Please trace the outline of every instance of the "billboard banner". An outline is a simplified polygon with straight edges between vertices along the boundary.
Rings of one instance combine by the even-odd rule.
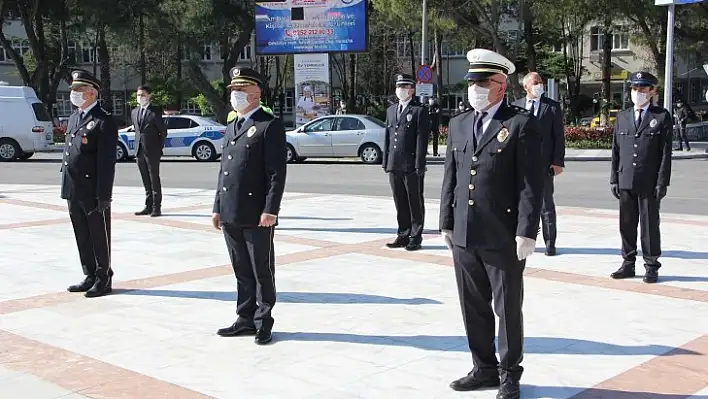
[[[272,1],[257,1],[255,13],[255,51],[257,55],[276,55],[341,52],[365,52],[368,47],[367,0],[286,0]]]
[[[294,61],[295,105],[295,120],[296,128],[316,118],[330,114],[330,79],[329,54],[303,54],[294,56]]]

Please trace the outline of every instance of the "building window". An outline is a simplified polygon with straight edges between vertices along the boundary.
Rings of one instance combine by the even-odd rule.
[[[629,35],[625,30],[615,28],[616,32],[612,34],[611,47],[612,50],[625,50],[629,48]],[[602,51],[604,43],[604,28],[596,26],[591,28],[590,37],[591,35],[590,51]]]
[[[244,61],[248,61],[252,60],[252,49],[250,44],[247,44],[242,50],[239,56],[239,60]]]
[[[212,59],[212,44],[203,44],[202,49],[202,61],[211,61]]]
[[[445,41],[441,42],[441,57],[465,57],[469,49],[465,49],[463,46]]]
[[[21,39],[13,39],[12,42],[12,46],[15,51],[20,57],[24,57],[29,51],[30,53],[30,48],[28,43],[27,40]]]
[[[68,93],[57,93],[56,101],[57,113],[59,117],[65,117],[70,116],[73,111],[73,107],[70,100]]]
[[[68,48],[67,46],[68,54],[68,60],[69,64],[76,64],[77,62],[77,46],[75,42],[73,41],[68,41]]]
[[[187,99],[182,102],[181,112],[185,114],[196,115],[201,115],[201,111],[199,107],[197,106],[195,102],[190,99]]]
[[[95,58],[98,63],[98,59],[94,57],[96,57],[96,51],[95,47],[87,41],[82,41],[80,44],[81,51],[78,59],[79,63],[93,63]]]

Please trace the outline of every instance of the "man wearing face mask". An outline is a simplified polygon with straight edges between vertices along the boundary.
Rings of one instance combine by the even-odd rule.
[[[137,163],[145,191],[146,196],[144,209],[134,215],[150,215],[154,217],[161,216],[161,207],[162,197],[161,182],[159,173],[160,161],[168,132],[163,120],[161,111],[150,103],[151,88],[147,86],[141,86],[137,89],[136,96],[139,105],[132,112],[131,116],[135,134],[135,140],[137,147],[136,157]]]
[[[683,144],[685,143],[687,151],[691,151],[690,144],[686,134],[686,126],[689,118],[690,112],[688,107],[684,103],[682,99],[678,99],[676,103],[676,107],[675,111],[674,111],[679,132],[678,137],[678,146],[677,151],[683,151]]]
[[[673,123],[671,114],[666,110],[651,104],[651,99],[656,93],[657,78],[647,72],[636,72],[631,75],[631,95],[634,106],[618,113],[613,134],[611,170],[610,182],[612,195],[619,201],[620,233],[621,237],[623,262],[620,268],[610,275],[614,280],[635,277],[635,263],[637,255],[637,226],[640,222],[642,254],[646,271],[643,279],[644,283],[656,283],[658,279],[658,271],[661,265],[657,259],[661,256],[659,217],[660,202],[665,196],[670,182],[672,157]]]
[[[88,72],[81,70],[72,71],[72,78],[70,100],[77,110],[70,116],[67,127],[62,169],[61,198],[66,199],[85,279],[79,283],[68,287],[68,292],[84,292],[86,297],[99,297],[112,292],[112,271],[110,255],[111,210],[110,209],[114,182],[118,131],[114,117],[97,104],[100,82]]]
[[[432,140],[433,152],[433,156],[438,156],[439,125],[440,121],[440,106],[436,103],[435,98],[431,97],[428,101],[429,101],[429,107],[428,109],[429,113],[431,134]]]
[[[386,245],[390,248],[405,248],[411,252],[421,248],[424,219],[424,206],[423,189],[429,131],[430,125],[428,111],[414,99],[415,81],[410,75],[398,74],[396,82],[396,95],[399,101],[388,108],[386,115],[386,127],[385,146],[383,150],[382,167],[388,173],[397,215],[397,239]]]
[[[524,77],[523,86],[526,91],[527,96],[516,101],[514,105],[528,110],[537,118],[541,136],[543,156],[542,161],[547,173],[545,178],[542,211],[542,231],[546,248],[545,255],[550,256],[556,255],[555,243],[557,234],[555,205],[553,196],[554,192],[554,177],[563,173],[565,152],[565,140],[564,135],[563,112],[559,103],[543,95],[544,91],[543,79],[537,72],[531,72]]]
[[[469,391],[491,387],[499,387],[497,399],[516,399],[520,397],[519,381],[523,372],[523,326],[522,322],[523,276],[526,258],[534,252],[542,204],[545,168],[542,159],[540,132],[535,118],[526,109],[506,105],[504,101],[508,75],[514,72],[515,64],[499,54],[485,49],[473,49],[467,55],[470,65],[467,75],[469,102],[474,109],[451,118],[440,204],[440,227],[445,241],[452,253],[465,330],[474,365],[469,374],[451,383],[451,388],[458,391]],[[499,360],[495,357],[495,312],[499,317]]]
[[[238,117],[228,124],[223,141],[224,145],[213,210],[212,221],[214,228],[222,230],[237,282],[237,319],[232,325],[218,330],[217,334],[226,337],[246,335],[255,335],[255,343],[261,345],[266,344],[272,340],[272,329],[274,322],[271,312],[276,300],[274,275],[275,259],[273,241],[275,228],[286,181],[286,136],[282,121],[260,107],[261,86],[265,83],[259,73],[251,69],[231,69],[230,102]]]

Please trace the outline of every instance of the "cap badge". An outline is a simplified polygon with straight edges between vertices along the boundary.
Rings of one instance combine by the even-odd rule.
[[[509,131],[505,128],[502,128],[498,134],[497,137],[498,142],[502,143],[505,142],[509,135]]]
[[[89,130],[93,128],[96,124],[94,121],[90,121],[87,126],[87,130],[88,128]]]
[[[232,78],[233,76],[234,78],[238,76],[240,76],[240,69],[234,69],[232,74]]]
[[[86,136],[82,136],[81,139],[81,143],[83,144],[87,144],[88,142],[88,141]]]
[[[658,123],[656,119],[652,119],[650,122],[650,127],[655,127]]]
[[[397,75],[397,79],[400,80],[404,79],[403,78],[403,75]]]
[[[412,115],[408,114],[406,117],[407,122],[410,122],[412,119]]]
[[[639,80],[640,79],[642,78],[642,73],[640,72],[641,73],[637,73],[636,76]]]
[[[78,72],[74,72],[76,73],[72,73],[74,74],[72,75],[74,79],[78,79],[79,75],[79,74]]]
[[[247,132],[247,136],[250,137],[251,137],[255,134],[257,129],[256,128],[255,126],[251,126]]]

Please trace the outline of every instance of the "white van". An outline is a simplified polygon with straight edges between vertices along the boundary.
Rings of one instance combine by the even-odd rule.
[[[0,161],[27,160],[36,152],[50,151],[53,143],[53,124],[45,106],[38,98],[32,87],[0,85]]]

